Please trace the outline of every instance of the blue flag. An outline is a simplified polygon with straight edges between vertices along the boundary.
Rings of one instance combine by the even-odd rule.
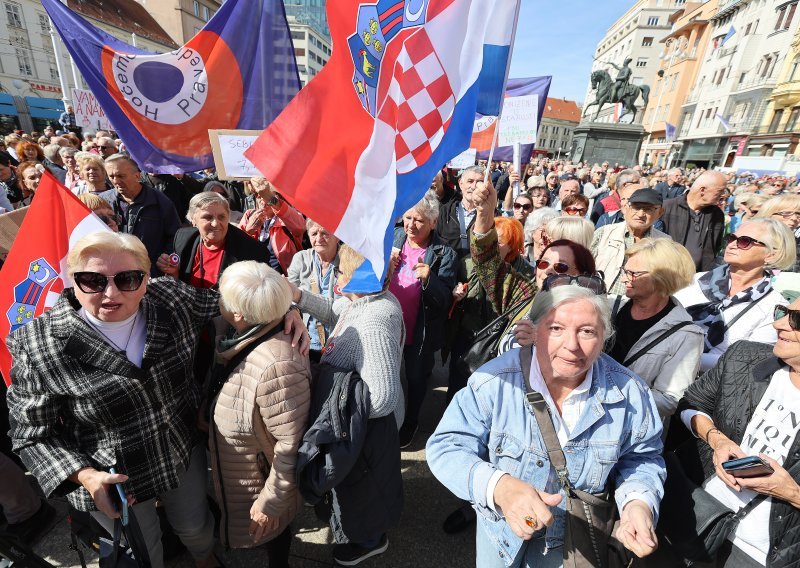
[[[210,167],[214,164],[208,129],[264,129],[279,114],[301,88],[289,29],[281,0],[227,0],[196,36],[177,50],[164,54],[151,53],[124,43],[97,28],[56,0],[41,0],[81,73],[131,155],[145,171],[156,173],[177,173]]]
[[[667,141],[673,141],[675,138],[676,130],[676,126],[670,123],[666,122],[665,125],[665,136]]]
[[[731,25],[730,29],[722,40],[720,45],[724,45],[730,38],[732,38],[736,31],[733,25]]]

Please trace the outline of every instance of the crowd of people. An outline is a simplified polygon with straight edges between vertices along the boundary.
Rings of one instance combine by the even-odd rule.
[[[2,417],[0,506],[10,532],[25,542],[34,541],[56,512],[28,483],[23,470],[31,471],[45,498],[63,497],[112,533],[121,509],[115,486],[121,486],[136,516],[153,566],[164,566],[163,532],[175,532],[200,568],[219,566],[215,542],[238,549],[265,545],[271,568],[288,566],[293,521],[306,501],[332,526],[334,562],[348,567],[385,552],[403,510],[402,450],[422,441],[418,426],[438,353],[448,373],[447,406],[426,444],[428,466],[463,504],[442,518],[444,534],[476,530],[476,566],[561,566],[565,558],[581,553],[592,566],[607,566],[610,547],[587,546],[596,539],[614,540],[643,566],[675,566],[692,559],[672,529],[678,496],[670,460],[691,445],[702,472],[692,481],[738,518],[706,554],[714,566],[790,566],[798,562],[800,385],[800,183],[787,177],[534,159],[518,173],[509,163],[478,164],[459,172],[442,168],[421,200],[397,219],[391,261],[381,289],[370,289],[353,277],[364,258],[325,227],[296,210],[268,180],[224,181],[211,170],[174,175],[145,173],[108,131],[80,137],[49,131],[8,135],[0,145],[0,207],[7,211],[31,205],[44,171],[49,171],[112,230],[85,236],[72,245],[65,267],[71,281],[51,310],[8,336],[13,365]],[[574,522],[578,503],[617,510],[618,528],[583,537]],[[757,455],[763,468],[753,477],[732,473],[722,462]]]

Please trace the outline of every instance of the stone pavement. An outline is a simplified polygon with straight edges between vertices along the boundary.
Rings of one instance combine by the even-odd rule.
[[[432,390],[426,400],[420,420],[420,430],[411,447],[402,453],[402,461],[405,497],[405,506],[400,526],[389,533],[389,548],[385,554],[361,563],[365,568],[385,567],[410,568],[475,567],[474,542],[474,529],[455,536],[447,535],[441,530],[441,522],[458,504],[458,500],[433,477],[426,464],[424,446],[445,407],[445,386],[447,381],[446,370],[437,364],[432,381]],[[292,543],[291,568],[321,568],[334,566],[331,556],[332,542],[330,529],[316,518],[312,509],[306,507],[293,525],[295,536]],[[75,568],[80,566],[77,554],[70,549],[69,527],[64,519],[50,531],[34,549],[55,566]],[[220,551],[220,556],[228,568],[267,567],[267,556],[264,550],[257,549]],[[168,568],[192,568],[195,564],[186,556],[168,564]],[[66,503],[57,501],[50,502],[62,512],[66,512]],[[98,565],[96,555],[90,555],[86,560],[92,568]]]

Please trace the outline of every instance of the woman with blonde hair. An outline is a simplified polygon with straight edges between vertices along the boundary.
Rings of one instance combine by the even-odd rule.
[[[560,216],[547,222],[545,228],[545,232],[549,241],[551,242],[559,240],[569,240],[579,244],[587,249],[591,249],[595,228],[593,224],[588,220],[582,217]]]
[[[103,159],[95,154],[83,153],[76,158],[81,179],[73,185],[72,191],[76,195],[81,195],[87,193],[97,195],[106,200],[109,204],[113,204],[116,199],[116,192],[111,185],[108,179]]]
[[[785,193],[769,199],[762,203],[761,207],[756,217],[761,218],[772,218],[782,223],[789,228],[792,232],[795,238],[797,258],[793,267],[786,269],[793,272],[800,272],[800,195],[796,194]]]
[[[288,568],[291,533],[289,525],[301,509],[302,499],[297,487],[295,470],[298,449],[306,428],[310,405],[310,362],[283,332],[283,318],[291,306],[291,287],[284,278],[264,263],[243,260],[230,265],[219,280],[221,318],[217,320],[219,333],[216,344],[216,362],[212,370],[209,395],[211,412],[209,435],[212,474],[220,511],[220,539],[223,545],[238,548],[256,547],[266,542],[270,568]]]

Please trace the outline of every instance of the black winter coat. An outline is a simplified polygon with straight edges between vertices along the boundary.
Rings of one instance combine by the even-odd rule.
[[[732,345],[713,368],[708,371],[688,388],[678,406],[677,415],[686,410],[696,410],[711,415],[715,427],[736,444],[741,444],[748,424],[774,373],[783,366],[783,362],[773,355],[771,345],[740,340]],[[766,565],[771,568],[795,567],[800,565],[800,511],[785,501],[773,498],[769,526],[770,544]],[[800,483],[800,435],[792,443],[783,466],[796,482]],[[712,459],[713,452],[708,444],[700,443],[700,458],[706,478],[715,474]]]
[[[297,481],[299,490],[308,503],[316,506],[328,492],[335,488],[338,506],[337,525],[351,542],[362,542],[381,536],[388,529],[397,525],[403,508],[403,491],[398,433],[394,414],[370,420],[370,397],[368,388],[357,373],[342,370],[326,364],[320,364],[313,368],[311,411],[309,417],[309,427],[298,450],[297,467]]]
[[[725,225],[725,215],[719,207],[713,205],[705,208],[702,215],[701,230],[703,234],[701,258],[695,258],[696,270],[702,272],[712,269],[717,252],[721,250]],[[677,243],[685,245],[689,230],[694,230],[686,194],[664,202],[664,214],[661,219],[664,223],[665,231]]]
[[[236,262],[251,260],[267,263],[270,255],[267,245],[251,237],[233,225],[229,225],[225,243],[225,247],[218,277],[222,274],[225,268]],[[201,241],[198,229],[194,227],[180,228],[175,235],[174,250],[180,256],[179,271],[179,278],[185,282],[189,283],[197,249]]]

